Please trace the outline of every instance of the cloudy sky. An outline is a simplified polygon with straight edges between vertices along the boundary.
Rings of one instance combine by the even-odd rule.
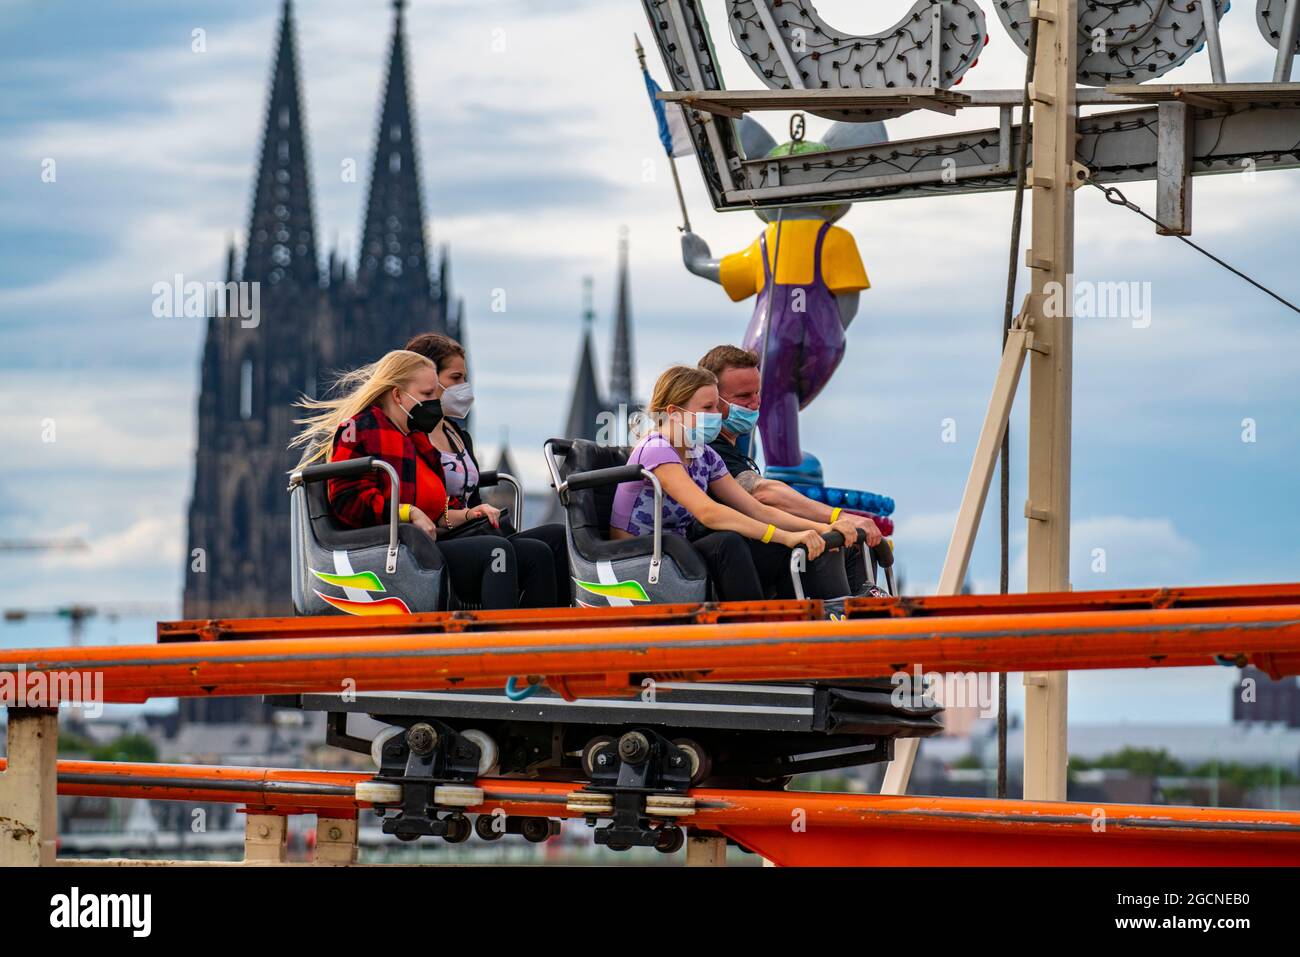
[[[65,0],[1,0],[0,207],[5,231],[0,276],[0,438],[8,454],[0,478],[0,539],[81,535],[91,549],[70,558],[0,553],[0,606],[41,608],[74,601],[177,602],[181,585],[183,518],[190,490],[201,323],[151,317],[152,284],[173,278],[219,279],[228,240],[243,244],[279,3],[272,0],[138,0],[89,4]],[[543,480],[539,444],[561,424],[578,343],[581,276],[595,276],[601,370],[606,370],[618,227],[630,227],[638,384],[644,395],[658,370],[741,335],[750,310],[681,268],[675,198],[636,66],[632,32],[649,37],[636,0],[412,0],[407,17],[430,239],[452,245],[455,288],[466,298],[480,443],[490,450],[507,428],[513,452],[534,488]],[[1297,316],[1088,189],[1078,196],[1076,274],[1081,280],[1150,282],[1150,325],[1139,329],[1128,319],[1078,319],[1075,332],[1072,585],[1077,589],[1294,580],[1299,566]],[[859,204],[847,218],[872,278],[837,378],[804,417],[805,446],[823,459],[829,482],[879,491],[897,499],[897,549],[911,592],[934,588],[997,363],[1011,194]],[[319,243],[354,256],[368,175],[344,181],[349,160],[368,170],[392,11],[383,0],[300,0],[295,4]],[[1299,296],[1293,223],[1300,173],[1197,179],[1195,238],[1290,297]],[[1231,672],[1208,669],[1180,674],[1080,674],[1072,686],[1072,714],[1081,719],[1226,720]],[[681,168],[694,226],[718,254],[744,247],[759,228],[751,214],[711,212],[692,159]],[[1257,33],[1250,5],[1241,4],[1222,23],[1230,80],[1269,80],[1273,51]],[[991,43],[964,88],[1016,86],[1024,63],[985,0]],[[868,33],[884,28],[910,5],[902,0],[819,0],[818,9],[840,29]],[[1013,427],[1013,589],[1024,588],[1024,390]],[[956,117],[909,116],[890,124],[892,138],[997,122],[987,110]],[[708,3],[728,87],[759,86],[725,35],[725,3]],[[977,591],[996,589],[997,525],[985,523],[971,577]],[[1204,54],[1168,77],[1208,82]],[[1150,183],[1125,189],[1143,207],[1155,209]],[[496,289],[506,290],[506,311],[489,309]],[[1242,442],[1245,418],[1256,422],[1256,442]],[[956,422],[956,442],[942,441],[946,419]],[[1094,549],[1105,549],[1105,572],[1093,570]],[[766,116],[771,130],[785,129],[784,115]]]

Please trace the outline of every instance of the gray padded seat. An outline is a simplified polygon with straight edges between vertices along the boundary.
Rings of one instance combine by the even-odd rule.
[[[593,489],[571,492],[566,514],[576,548],[583,557],[590,561],[606,560],[637,556],[650,556],[652,549],[650,536],[610,541],[608,533],[616,485],[605,485]],[[565,460],[564,474],[626,465],[632,449],[624,447],[602,447],[587,441],[576,441]],[[672,533],[664,533],[663,554],[672,558],[685,577],[702,580],[708,576],[704,562],[683,536]]]
[[[336,520],[328,500],[327,477],[340,476],[341,470],[368,471],[368,460],[355,460],[311,466],[294,472],[290,484],[291,590],[296,615],[400,613],[445,610],[452,599],[444,558],[433,539],[408,522],[397,526],[397,553],[394,570],[388,571],[388,548],[391,531],[389,522],[360,529],[349,528]]]
[[[706,565],[684,536],[665,531],[662,536],[662,563],[658,583],[649,583],[648,574],[653,552],[653,537],[649,535],[611,541],[608,533],[612,506],[617,484],[612,482],[581,489],[568,489],[562,498],[577,596],[582,604],[636,605],[645,599],[616,599],[602,598],[583,588],[583,582],[606,584],[635,581],[643,588],[649,600],[656,603],[706,601],[711,597]],[[580,473],[626,466],[631,450],[625,447],[608,447],[586,440],[558,440],[551,440],[557,446],[569,445],[558,473],[564,481]]]
[[[341,524],[333,514],[328,501],[327,482],[316,482],[306,485],[307,504],[313,532],[320,546],[330,549],[356,549],[374,546],[386,546],[389,533],[387,524],[358,529],[350,528]],[[443,558],[434,541],[425,533],[408,522],[399,527],[399,545],[409,550],[417,565],[426,570],[440,570],[443,566]]]

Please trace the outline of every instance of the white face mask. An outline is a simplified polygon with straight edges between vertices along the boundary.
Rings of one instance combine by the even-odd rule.
[[[456,418],[464,418],[471,408],[474,396],[471,383],[465,382],[444,389],[441,399],[443,410],[446,415]]]

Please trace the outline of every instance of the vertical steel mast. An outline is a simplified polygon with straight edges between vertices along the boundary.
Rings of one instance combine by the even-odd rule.
[[[1028,499],[1026,503],[1029,592],[1069,590],[1072,379],[1072,307],[1070,292],[1074,253],[1074,190],[1088,175],[1076,162],[1076,62],[1077,0],[1035,0],[1029,9],[1038,22],[1036,56],[1032,91],[1032,163],[1028,180],[1032,190],[1031,236],[1027,259],[1032,284],[1027,314],[1033,334],[1030,356]],[[1068,672],[1028,672],[1024,674],[1025,697],[1024,798],[1062,801],[1066,798]]]

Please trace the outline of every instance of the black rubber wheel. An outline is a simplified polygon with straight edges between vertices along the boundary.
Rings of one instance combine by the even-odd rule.
[[[631,848],[631,844],[619,843],[610,843],[606,845],[609,850],[619,852],[629,851]]]
[[[697,742],[688,738],[680,738],[672,741],[673,745],[687,752],[692,764],[692,771],[690,779],[691,786],[697,786],[709,778],[712,772],[712,766],[711,759],[703,747]]]
[[[470,836],[472,829],[469,819],[463,815],[455,815],[446,819],[447,828],[443,836],[445,841],[452,844],[464,843]]]
[[[474,832],[480,839],[489,842],[498,840],[504,836],[504,830],[496,830],[495,825],[497,816],[492,814],[480,814],[474,820]]]
[[[581,759],[582,770],[589,779],[593,777],[594,771],[593,763],[594,757],[599,750],[615,747],[615,739],[611,736],[603,735],[589,740],[582,750]]]
[[[527,841],[534,843],[543,843],[551,836],[550,823],[548,818],[529,817],[521,820],[520,832]]]
[[[667,827],[659,830],[655,847],[659,852],[667,854],[675,853],[681,849],[685,842],[685,835],[681,828],[675,827]]]

